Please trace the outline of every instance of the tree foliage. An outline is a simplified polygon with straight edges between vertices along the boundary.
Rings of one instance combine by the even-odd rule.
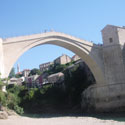
[[[10,72],[9,77],[10,78],[15,77],[15,71],[14,67],[13,67]]]
[[[84,68],[79,66],[75,66],[72,70],[66,67],[72,64],[67,64],[65,65],[59,65],[53,66],[52,65],[51,70],[48,71],[49,74],[58,72],[63,71],[65,77],[63,86],[64,84],[65,88],[56,86],[52,85],[54,84],[49,84],[45,85],[41,88],[35,88],[29,89],[24,86],[7,86],[7,93],[2,93],[4,92],[0,91],[0,100],[2,103],[2,105],[4,105],[11,109],[15,110],[17,113],[22,114],[24,109],[25,112],[32,113],[52,113],[56,111],[56,113],[62,111],[60,112],[74,111],[74,106],[75,107],[79,107],[77,109],[75,108],[75,111],[78,110],[81,111],[80,107],[81,99],[81,94],[88,86],[93,84],[94,81],[88,80],[88,77],[86,72]],[[33,69],[30,74],[30,75],[41,74],[41,72],[37,69]],[[0,82],[1,84],[2,82],[2,81]]]
[[[57,86],[53,86],[52,84],[46,85],[39,89],[29,89],[31,90],[26,89],[20,92],[19,96],[22,97],[20,105],[24,108],[24,110],[30,113],[47,113],[52,111],[56,111],[56,112],[60,111],[64,112],[69,111],[73,111],[74,107],[78,107],[79,111],[81,111],[80,107],[81,101],[81,94],[89,85],[93,84],[93,82],[88,80],[87,77],[87,75],[84,69],[78,66],[77,66],[70,70],[66,69],[64,73],[65,75],[65,79],[64,83],[65,85],[65,89]],[[59,70],[61,67],[62,69],[62,66],[59,66]],[[57,69],[58,69],[58,68],[54,68]],[[56,69],[55,71],[57,71]]]
[[[36,68],[32,69],[29,75],[29,76],[33,75],[37,75],[35,74],[40,75],[42,74],[40,70]]]

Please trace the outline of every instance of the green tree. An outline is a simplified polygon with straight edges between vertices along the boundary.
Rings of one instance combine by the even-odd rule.
[[[15,71],[14,66],[11,70],[10,75],[9,73],[9,78],[15,77]]]
[[[16,74],[15,77],[18,78],[22,77],[24,75],[22,74]]]
[[[5,84],[3,82],[1,78],[1,72],[0,74],[0,90],[2,90],[2,88]]]
[[[29,75],[29,76],[33,75],[37,75],[35,74],[40,75],[41,75],[41,71],[39,69],[35,68],[33,69],[32,69]]]

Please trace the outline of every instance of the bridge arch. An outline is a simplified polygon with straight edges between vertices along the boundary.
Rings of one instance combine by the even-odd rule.
[[[19,57],[25,52],[34,47],[45,44],[51,44],[63,47],[73,52],[79,56],[88,66],[93,74],[97,83],[99,84],[103,84],[105,81],[104,79],[103,64],[101,61],[100,56],[100,46],[98,46],[90,42],[73,37],[72,36],[61,33],[53,32],[47,32],[49,33],[37,34],[28,36],[12,38],[5,39],[3,42],[4,56],[4,72],[5,72],[4,76],[7,77],[12,67]]]

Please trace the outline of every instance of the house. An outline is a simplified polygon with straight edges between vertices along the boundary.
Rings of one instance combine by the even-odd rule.
[[[30,88],[35,87],[36,87],[36,79],[40,76],[38,75],[34,75],[26,77],[25,78],[25,82],[27,83],[27,87],[32,87]]]
[[[48,78],[49,74],[45,72],[45,73],[42,74],[43,82],[42,84],[47,84],[48,82]]]
[[[14,78],[11,78],[8,82],[8,84],[21,85],[22,85],[22,82],[24,82],[24,77],[18,78],[12,77]]]
[[[25,77],[29,77],[28,76],[31,71],[32,70],[27,69],[25,69],[22,71],[22,75]]]
[[[31,88],[38,87],[38,88],[43,87],[41,86],[48,83],[48,79],[47,81],[48,77],[48,73],[44,73],[41,75],[34,75],[26,77],[25,76],[25,80],[27,87]]]
[[[57,73],[56,73],[48,76],[48,82],[50,83],[54,83],[52,84],[57,83],[61,83],[64,79],[64,74],[61,72]]]
[[[80,57],[78,55],[74,55],[71,59],[73,62],[76,61],[80,60]]]
[[[35,83],[37,87],[41,87],[43,83],[43,78],[41,74],[40,77],[39,75],[35,81]]]
[[[70,62],[71,62],[71,58],[68,56],[64,54],[63,55],[59,57],[54,60],[54,64],[66,64]]]
[[[49,70],[49,69],[53,63],[54,62],[48,62],[46,63],[40,64],[39,67],[41,72],[43,72]]]

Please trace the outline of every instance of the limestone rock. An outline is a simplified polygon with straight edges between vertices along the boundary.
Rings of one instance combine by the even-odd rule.
[[[0,119],[7,119],[8,118],[8,114],[4,111],[0,111]]]
[[[9,116],[14,115],[18,116],[17,115],[17,113],[12,110],[9,109],[5,107],[2,107],[2,111],[5,111]]]

